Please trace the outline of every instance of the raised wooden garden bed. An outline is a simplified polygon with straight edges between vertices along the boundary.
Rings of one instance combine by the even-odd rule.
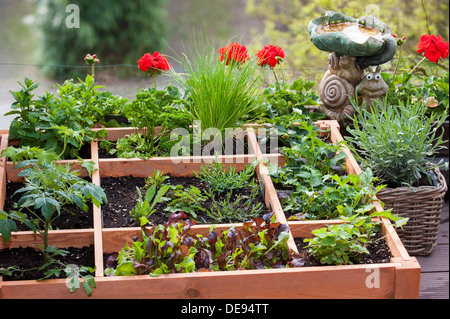
[[[103,228],[102,209],[93,206],[94,224],[93,229],[59,230],[50,231],[49,242],[61,248],[89,246],[93,244],[95,248],[95,276],[96,286],[91,297],[87,297],[82,288],[71,294],[67,288],[65,279],[55,279],[40,281],[0,281],[0,298],[201,298],[287,298],[419,298],[420,267],[416,259],[409,256],[388,220],[382,219],[382,232],[393,257],[389,263],[352,265],[344,266],[328,266],[219,272],[201,272],[185,274],[171,274],[152,277],[146,275],[126,277],[104,277],[103,254],[116,252],[140,232],[140,227],[112,228]],[[205,163],[214,161],[214,156],[177,158],[151,158],[147,160],[135,159],[99,159],[98,154],[97,142],[92,142],[91,148],[92,158],[98,169],[93,175],[92,179],[95,184],[101,185],[102,178],[117,176],[133,176],[146,177],[157,169],[173,176],[193,176],[192,170],[197,170]],[[307,221],[287,222],[282,208],[265,164],[261,162],[256,167],[257,176],[264,192],[265,203],[275,214],[278,221],[289,225],[291,234],[288,243],[290,248],[297,252],[294,237],[311,237],[311,231],[337,221]],[[223,155],[218,158],[226,165],[233,165],[239,170],[256,159],[271,158],[279,155],[263,155],[258,147],[255,133],[251,129],[248,136],[249,155]],[[3,208],[6,191],[6,180],[15,181],[20,180],[11,164],[4,157],[0,161],[0,208]],[[40,244],[41,239],[30,231],[15,232],[7,245],[0,241],[0,249]],[[328,130],[332,141],[342,140],[336,121],[323,121],[316,124]],[[347,169],[349,173],[361,173],[360,169],[349,150],[343,150],[348,154]],[[203,234],[208,234],[210,225],[198,225],[192,227],[193,231]],[[232,224],[217,224],[216,232],[228,230]],[[7,147],[7,135],[2,135],[1,148]],[[236,228],[240,228],[243,224],[235,224]],[[271,289],[266,289],[269,282]],[[376,277],[376,282],[370,281]]]

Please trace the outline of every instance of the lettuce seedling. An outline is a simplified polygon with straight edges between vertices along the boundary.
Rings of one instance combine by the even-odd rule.
[[[289,226],[276,222],[273,214],[267,214],[262,218],[255,218],[251,221],[244,223],[242,229],[237,230],[233,227],[219,235],[212,225],[208,236],[203,236],[192,232],[191,227],[196,223],[191,220],[185,220],[187,214],[179,213],[170,215],[168,222],[155,226],[143,233],[141,240],[136,237],[131,246],[127,243],[123,249],[117,254],[117,258],[108,258],[106,274],[116,276],[148,274],[152,276],[157,276],[162,274],[201,271],[207,271],[293,267],[300,267],[304,264],[300,255],[287,247],[287,242],[289,235]]]

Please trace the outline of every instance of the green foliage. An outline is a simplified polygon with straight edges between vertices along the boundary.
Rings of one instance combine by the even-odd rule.
[[[79,177],[79,171],[72,171],[69,164],[65,165],[57,164],[55,160],[56,154],[35,148],[17,150],[17,156],[13,155],[14,149],[9,148],[6,153],[10,153],[14,159],[23,159],[14,168],[22,169],[18,175],[25,178],[24,186],[15,192],[13,196],[22,195],[15,205],[15,210],[8,212],[0,211],[0,232],[5,243],[11,238],[11,232],[17,231],[16,221],[22,223],[28,227],[35,233],[39,233],[43,238],[43,245],[38,247],[42,251],[44,258],[43,265],[38,269],[45,270],[43,280],[54,275],[58,276],[62,270],[58,267],[50,268],[51,265],[64,265],[54,257],[66,254],[65,250],[58,249],[48,244],[48,232],[52,227],[52,223],[60,216],[63,211],[70,211],[67,205],[74,205],[83,212],[88,210],[87,202],[93,202],[97,207],[107,202],[106,195],[101,187],[93,184]],[[89,268],[85,267],[76,274],[71,276],[70,287],[71,292],[75,291],[77,287],[76,282],[80,277],[85,279],[83,286],[87,294],[90,295],[95,284],[94,278],[90,275],[82,275],[85,271],[94,272]],[[11,273],[12,269],[0,269],[0,273]]]
[[[449,111],[449,71],[441,77],[435,76],[422,76],[418,77],[405,72],[397,75],[390,75],[386,73],[382,74],[385,81],[389,87],[389,91],[387,97],[387,102],[391,105],[397,105],[401,104],[406,105],[415,100],[423,101],[424,106],[428,106],[428,107],[425,113],[428,117],[433,113],[437,113],[439,116]]]
[[[184,109],[183,105],[184,101],[179,90],[175,87],[169,86],[163,90],[149,89],[143,89],[138,92],[135,99],[123,108],[123,113],[128,119],[133,127],[141,130],[142,134],[137,132],[119,139],[113,148],[110,142],[103,142],[100,146],[108,150],[109,154],[116,154],[117,157],[129,158],[136,157],[147,159],[154,156],[163,156],[169,154],[171,147],[177,143],[177,141],[170,141],[170,137],[167,133],[176,128],[185,128],[189,127],[191,118]],[[156,126],[162,126],[159,132],[154,131]]]
[[[210,233],[206,236],[193,233],[190,229],[193,224],[190,220],[184,221],[185,213],[171,214],[167,223],[153,227],[146,234],[142,234],[142,240],[135,240],[131,246],[127,244],[119,253],[116,261],[108,263],[106,273],[118,276],[149,274],[153,276],[170,273],[187,273],[197,271],[209,271],[290,267],[301,267],[303,263],[300,256],[289,249],[286,243],[289,237],[288,226],[275,222],[272,214],[264,215],[264,219],[255,219],[250,222],[244,223],[242,230],[237,231],[233,228],[219,234],[211,228]]]
[[[195,172],[194,173],[195,176],[200,179],[208,185],[209,189],[213,192],[220,193],[232,191],[249,185],[250,181],[254,174],[254,164],[246,166],[241,172],[237,172],[235,167],[230,165],[227,170],[222,162],[216,159],[213,163],[207,164],[201,167],[199,173]]]
[[[165,185],[157,190],[157,185],[152,185],[146,192],[145,198],[143,198],[142,194],[139,188],[137,186],[136,189],[139,197],[136,205],[130,212],[130,214],[133,218],[135,222],[139,224],[142,227],[149,223],[148,217],[154,213],[157,209],[154,209],[155,205],[164,200],[165,200],[164,195],[169,190],[169,186]]]
[[[165,180],[169,179],[170,177],[166,175],[164,175],[164,173],[159,170],[154,170],[152,174],[146,178],[145,179],[145,184],[144,189],[147,189],[154,185],[157,187],[155,188],[159,188],[164,184]]]
[[[380,216],[390,219],[395,222],[395,227],[401,227],[407,222],[407,218],[400,218],[389,211],[375,212],[367,216],[354,215],[353,217],[346,219],[344,223],[340,224],[331,225],[312,231],[313,238],[303,240],[308,244],[309,252],[319,261],[323,264],[352,264],[352,260],[357,259],[359,254],[370,254],[366,246],[372,242],[374,235],[380,231],[380,226],[381,222],[378,220],[373,220],[373,218]]]
[[[134,0],[126,1],[116,0],[92,3],[92,1],[86,0],[61,1],[57,0],[34,0],[35,10],[33,16],[33,25],[38,33],[39,54],[43,64],[84,65],[83,57],[89,52],[98,54],[102,64],[116,64],[120,63],[135,64],[137,60],[143,53],[161,49],[163,40],[165,36],[165,21],[166,13],[163,0]],[[44,71],[48,74],[60,78],[65,78],[81,75],[72,70],[66,68],[44,67]],[[76,28],[67,27],[66,20],[73,22],[70,9],[67,13],[65,8],[70,4],[78,5],[79,11],[80,27]]]
[[[191,217],[195,219],[198,217],[197,213],[201,211],[205,211],[205,208],[203,206],[203,201],[207,200],[207,196],[200,190],[196,187],[191,185],[187,190],[180,185],[173,188],[171,194],[174,199],[169,203],[165,209],[167,211],[173,213],[183,212],[187,214]]]
[[[75,85],[70,81],[59,87],[59,98],[47,92],[43,96],[37,97],[32,93],[40,85],[25,77],[24,83],[18,83],[23,88],[19,91],[10,91],[16,101],[11,105],[12,110],[4,115],[17,115],[11,122],[9,132],[9,138],[19,138],[20,146],[39,147],[54,151],[62,158],[76,158],[79,150],[83,144],[89,142],[93,139],[104,135],[104,131],[95,132],[88,129],[94,125],[96,119],[91,114],[103,114],[96,103],[94,83],[92,77],[88,76],[85,81]]]
[[[263,91],[261,107],[256,112],[260,112],[259,116],[271,118],[284,116],[292,114],[295,109],[299,110],[304,114],[308,115],[310,113],[304,106],[315,106],[319,105],[319,97],[317,93],[311,90],[317,83],[310,81],[306,81],[300,78],[296,80],[291,84],[281,81],[277,83],[273,83]],[[325,116],[320,113],[315,112],[310,115],[313,122]]]
[[[436,113],[426,116],[427,109],[420,100],[407,104],[402,102],[396,106],[378,101],[369,112],[364,105],[360,107],[355,105],[356,112],[353,121],[354,127],[347,129],[351,136],[347,139],[359,150],[354,152],[364,167],[371,168],[374,174],[383,183],[387,183],[390,187],[407,186],[417,186],[422,176],[428,176],[427,172],[430,168],[428,163],[436,151],[443,148],[443,133],[439,136],[435,135],[437,128],[441,126],[448,113],[440,115]]]
[[[223,199],[216,200],[216,195],[213,191],[208,194],[213,200],[211,207],[207,212],[207,215],[213,219],[215,223],[221,223],[244,222],[260,215],[264,210],[264,204],[255,200],[260,193],[259,187],[253,179],[248,186],[252,189],[248,197],[240,194],[235,194],[231,191],[228,191],[223,197]]]
[[[346,156],[342,149],[344,142],[335,144],[326,142],[320,135],[320,129],[312,123],[305,121],[296,123],[296,116],[286,116],[272,119],[270,125],[277,130],[282,146],[280,151],[284,158],[285,162],[284,166],[280,167],[276,165],[269,166],[269,171],[274,183],[279,184],[282,189],[279,193],[283,198],[282,202],[284,210],[292,215],[290,219],[330,219],[347,217],[357,213],[370,211],[373,207],[371,203],[375,195],[383,186],[373,186],[377,180],[369,168],[359,175],[346,175],[343,167]],[[305,118],[301,116],[297,119]]]
[[[260,85],[261,75],[255,71],[258,67],[255,56],[241,65],[232,64],[227,65],[219,60],[218,48],[200,38],[200,41],[195,40],[189,57],[183,53],[183,58],[179,62],[184,70],[179,74],[172,70],[170,74],[173,80],[186,92],[188,109],[193,119],[201,121],[202,129],[215,128],[223,135],[226,128],[234,128],[239,126],[247,115],[257,107],[257,96]]]

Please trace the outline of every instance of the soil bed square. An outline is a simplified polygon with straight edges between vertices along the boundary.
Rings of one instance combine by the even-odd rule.
[[[20,247],[18,248],[11,248],[0,250],[0,268],[4,267],[17,266],[21,269],[27,269],[36,268],[42,266],[44,258],[42,252],[29,247]],[[67,265],[72,264],[79,266],[95,267],[94,254],[94,246],[92,245],[87,247],[77,248],[73,247],[65,248],[63,249],[69,252],[66,256],[58,256],[55,258]],[[10,276],[4,276],[2,277],[4,281],[18,280],[35,280],[44,277],[44,272],[40,270],[28,271],[24,272],[22,277],[20,272],[15,272]],[[65,278],[65,272],[62,271],[59,278]],[[53,264],[51,268],[56,267]]]
[[[74,205],[67,205],[66,208],[73,213],[66,211],[62,211],[60,216],[53,221],[52,225],[53,229],[86,229],[93,228],[93,217],[92,204],[88,202],[88,210],[84,212]],[[12,182],[8,181],[7,183],[5,200],[4,211],[14,210],[14,204],[20,199],[21,195],[20,192],[13,197],[14,192],[23,187],[25,184],[18,182]],[[28,231],[31,229],[22,223],[16,223],[18,231]],[[32,218],[33,216],[28,212],[23,211]]]
[[[147,190],[143,188],[145,185],[145,178],[128,176],[128,177],[105,177],[101,179],[101,187],[104,189],[108,199],[108,204],[101,207],[103,218],[103,224],[105,228],[124,227],[133,227],[140,226],[135,223],[130,214],[131,209],[135,207],[138,197],[136,187],[139,187],[144,197]],[[171,177],[164,182],[173,185],[181,185],[186,189],[193,185],[202,191],[207,189],[207,185],[197,178],[193,177]],[[168,217],[171,213],[164,210],[169,202],[158,203],[155,207],[157,211],[148,218],[151,224],[155,225],[165,223]],[[247,196],[251,193],[251,186],[246,188],[234,190],[229,202],[234,203],[238,195]],[[214,223],[214,220],[204,212],[198,211],[196,219],[198,223]],[[201,205],[208,211],[211,207],[213,200],[209,198]],[[264,199],[260,193],[256,198],[254,204],[261,203],[264,205]],[[264,206],[263,211],[257,216],[261,217],[270,211]],[[165,196],[171,198],[168,192]],[[220,196],[215,199],[220,200]],[[233,220],[228,222],[237,222]],[[260,184],[256,184],[258,188]]]
[[[366,246],[370,254],[360,254],[350,259],[353,264],[366,264],[385,263],[389,263],[392,256],[389,247],[384,239],[380,238],[382,237],[380,233],[377,233],[374,238],[374,242]],[[294,239],[299,253],[303,255],[305,267],[319,266],[323,266],[325,264],[322,264],[318,261],[309,253],[307,245],[304,241],[305,238],[299,237]]]

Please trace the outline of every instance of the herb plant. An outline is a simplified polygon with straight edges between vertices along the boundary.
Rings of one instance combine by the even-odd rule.
[[[353,121],[353,128],[346,129],[352,135],[348,139],[357,150],[355,151],[357,159],[361,161],[363,167],[369,167],[382,183],[387,183],[390,187],[409,186],[418,186],[421,176],[428,176],[429,167],[428,163],[436,151],[443,148],[443,133],[439,136],[435,135],[437,128],[441,126],[447,115],[446,113],[439,116],[435,113],[425,117],[427,109],[421,101],[407,104],[402,103],[395,105],[378,101],[371,110],[367,111],[364,105],[360,107],[354,105],[356,111]]]
[[[118,140],[114,148],[105,141],[100,145],[109,151],[109,153],[114,154],[118,157],[128,158],[135,157],[146,159],[155,156],[168,154],[171,147],[178,141],[171,141],[168,132],[175,128],[183,128],[188,127],[191,119],[188,113],[184,110],[182,97],[178,89],[172,86],[168,86],[164,90],[150,89],[143,89],[138,92],[135,99],[123,107],[123,112],[136,130],[133,134],[124,137]],[[162,126],[159,132],[154,131],[156,126]],[[139,129],[142,133],[138,132]]]
[[[241,51],[232,51],[238,46],[222,48],[222,58],[214,45],[202,39],[195,41],[189,57],[184,54],[179,60],[183,71],[179,73],[172,71],[170,74],[172,78],[187,94],[186,102],[188,111],[194,120],[201,120],[202,129],[215,128],[223,135],[226,128],[233,128],[239,126],[247,115],[257,107],[257,99],[258,91],[261,81],[261,76],[255,72],[258,66],[255,56],[246,60],[246,47],[240,46],[243,56],[234,57],[237,61],[223,58],[225,55],[231,57],[235,54],[241,54]]]
[[[187,214],[192,218],[197,219],[198,213],[206,210],[203,206],[203,201],[207,200],[207,196],[201,190],[196,187],[191,185],[189,188],[184,188],[180,185],[175,187],[171,190],[171,194],[174,199],[168,204],[165,210],[171,213],[183,212]]]
[[[261,214],[265,208],[263,203],[256,201],[256,198],[260,193],[259,187],[253,179],[249,185],[251,192],[249,196],[245,196],[240,193],[236,194],[230,191],[225,194],[222,199],[216,199],[216,194],[212,192],[207,193],[213,200],[212,204],[209,210],[207,210],[207,215],[213,219],[215,223],[234,222],[245,222]]]
[[[241,172],[237,172],[235,166],[229,166],[227,171],[223,163],[216,158],[214,162],[203,166],[198,173],[194,172],[195,176],[207,184],[209,188],[212,192],[223,193],[228,191],[232,191],[239,188],[247,186],[254,174],[254,164],[246,166]]]
[[[269,170],[274,182],[282,188],[279,193],[285,197],[282,202],[284,210],[290,214],[290,219],[322,219],[345,218],[366,207],[374,198],[374,196],[383,186],[374,187],[374,183],[378,181],[373,175],[372,171],[368,169],[359,176],[353,175],[345,175],[343,167],[346,156],[342,151],[343,142],[335,144],[329,143],[319,136],[320,129],[311,122],[305,121],[296,124],[286,121],[291,117],[280,117],[272,119],[271,125],[277,129],[280,140],[283,146],[280,152],[286,161],[283,167],[276,165],[269,166]]]

